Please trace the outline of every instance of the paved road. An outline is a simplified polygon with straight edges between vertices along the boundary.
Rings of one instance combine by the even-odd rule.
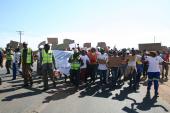
[[[0,76],[3,76],[3,83],[0,87],[0,113],[166,113],[170,112],[170,105],[165,99],[161,97],[157,98],[153,98],[153,91],[151,96],[146,96],[146,83],[142,81],[140,89],[136,92],[127,87],[127,84],[120,87],[113,87],[109,85],[105,86],[101,86],[97,84],[91,85],[86,85],[88,86],[83,85],[80,87],[80,91],[77,92],[74,88],[60,80],[59,80],[55,89],[51,87],[51,89],[45,92],[42,92],[42,84],[41,80],[38,76],[34,76],[34,83],[32,88],[27,88],[27,89],[20,87],[23,83],[23,79],[21,77],[17,77],[17,80],[11,81],[11,75],[4,75],[5,71],[1,69]]]

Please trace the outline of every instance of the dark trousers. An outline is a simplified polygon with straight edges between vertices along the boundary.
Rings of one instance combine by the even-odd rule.
[[[106,82],[107,70],[98,70],[99,72],[100,78],[100,82],[106,84]]]
[[[118,79],[118,67],[113,67],[111,68],[112,80],[113,84],[116,84]]]
[[[70,79],[71,83],[73,83],[77,88],[79,86],[80,80],[80,70],[75,70],[71,69],[70,72]]]
[[[136,79],[137,85],[139,85],[141,74],[142,76],[143,68],[143,64],[137,64],[137,70]]]
[[[43,81],[44,85],[44,89],[48,89],[48,76],[50,76],[52,83],[53,81],[53,84],[54,88],[56,84],[55,81],[55,76],[54,78],[53,73],[52,64],[43,64],[42,67]]]
[[[16,79],[17,70],[16,63],[13,63],[13,79]]]
[[[81,70],[80,68],[80,80],[83,82],[87,82],[87,69],[86,68],[82,68]]]
[[[130,86],[129,84],[130,88],[133,84],[133,88],[135,88],[136,90],[137,84],[136,78],[137,74],[135,69],[129,74]]]
[[[10,74],[11,62],[11,60],[7,60],[6,63],[6,69],[8,74]]]
[[[168,75],[169,67],[167,63],[163,63],[162,68],[162,78],[164,78],[164,75],[167,79]]]
[[[95,82],[96,77],[97,65],[98,64],[91,64],[90,63],[89,68],[90,73],[91,81]]]
[[[155,94],[158,94],[159,82],[160,76],[160,72],[148,72],[148,85],[147,90],[149,91],[151,89],[152,83],[153,81],[154,83]]]
[[[144,64],[143,67],[143,76],[146,77],[147,76],[148,64]]]
[[[24,85],[26,85],[27,87],[29,81],[31,86],[33,84],[32,77],[32,73],[31,75],[32,71],[31,68],[31,64],[22,64],[22,69],[24,81]]]

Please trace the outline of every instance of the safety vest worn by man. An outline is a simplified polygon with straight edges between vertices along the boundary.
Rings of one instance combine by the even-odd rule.
[[[12,60],[12,57],[11,52],[7,52],[6,56],[6,60]]]
[[[81,65],[81,64],[78,59],[74,59],[71,64],[71,69],[74,70],[79,70]],[[72,58],[73,60],[73,57]]]
[[[42,52],[42,56],[43,60],[42,58],[42,64],[52,63],[53,62],[52,58],[53,56],[52,55],[52,51],[50,49],[47,54],[46,52],[43,48]]]
[[[26,63],[29,63],[27,64],[31,63],[32,53],[31,55],[32,51],[29,47],[27,50],[27,56]],[[21,54],[22,58],[21,56],[22,59],[22,63],[23,61],[23,50],[25,49],[22,49]]]

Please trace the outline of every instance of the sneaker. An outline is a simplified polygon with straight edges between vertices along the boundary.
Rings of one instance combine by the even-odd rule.
[[[16,78],[12,78],[12,80],[16,80]]]

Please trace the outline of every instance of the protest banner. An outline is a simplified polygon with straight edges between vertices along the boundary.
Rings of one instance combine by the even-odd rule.
[[[68,76],[70,75],[69,70],[70,72],[70,63],[68,61],[69,57],[74,53],[71,51],[67,51],[53,50],[53,52],[54,56],[57,69],[61,72],[60,73],[64,74]]]

